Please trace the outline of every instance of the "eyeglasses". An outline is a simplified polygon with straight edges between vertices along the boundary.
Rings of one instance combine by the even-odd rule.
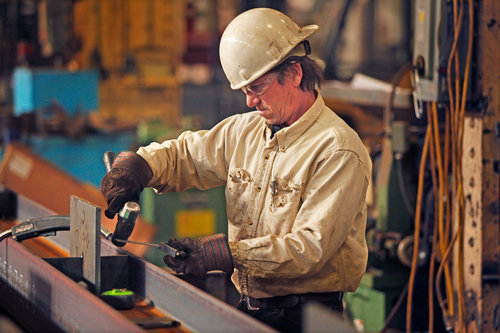
[[[258,96],[262,96],[268,89],[277,77],[275,74],[269,74],[265,76],[260,78],[256,81],[242,88],[243,92],[248,95],[250,92]]]

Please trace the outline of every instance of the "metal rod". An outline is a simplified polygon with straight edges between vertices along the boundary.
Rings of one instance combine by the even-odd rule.
[[[118,241],[122,241],[123,242],[135,244],[148,246],[155,247],[159,247],[159,244],[147,242],[140,242],[128,240],[117,239]]]

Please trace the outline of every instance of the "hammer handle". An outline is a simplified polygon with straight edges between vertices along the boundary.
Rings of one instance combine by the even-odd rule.
[[[103,158],[106,169],[107,173],[108,172],[111,170],[113,162],[115,158],[115,153],[111,151],[106,151],[104,154]]]
[[[109,234],[109,230],[105,230],[101,227],[101,234],[107,239],[111,238],[112,243],[120,247],[124,246],[134,229],[137,216],[140,212],[140,206],[136,202],[130,201],[125,203],[118,213],[117,223],[116,223],[114,232]],[[111,151],[106,151],[104,154],[103,159],[107,172],[111,172],[112,165],[115,158],[115,154]]]

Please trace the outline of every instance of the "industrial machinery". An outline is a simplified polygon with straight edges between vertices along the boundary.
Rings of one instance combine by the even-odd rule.
[[[486,112],[485,97],[478,94],[481,85],[477,84],[478,54],[476,50],[478,27],[484,20],[479,20],[481,1],[416,0],[413,9],[413,58],[394,77],[385,103],[379,153],[374,155],[374,182],[376,205],[366,234],[370,252],[368,269],[357,292],[347,295],[346,300],[353,319],[358,328],[367,332],[380,332],[390,328],[411,331],[482,331],[481,327],[498,330],[498,297],[489,295],[488,290],[498,288],[498,278],[485,271],[498,271],[497,254],[490,255],[496,250],[497,231],[492,232],[492,236],[484,234],[485,223],[481,227],[482,196],[489,192],[498,204],[498,191],[488,184],[497,182],[498,174],[489,179],[485,188],[481,188],[482,172],[490,172],[481,152],[487,139],[483,136],[492,130],[484,131],[481,113]],[[413,104],[402,117],[393,112],[396,88],[405,74],[410,74],[413,91]],[[492,239],[492,250],[487,249],[482,243],[486,239]],[[485,300],[491,305],[487,310],[484,306]]]
[[[413,251],[413,242],[412,231],[415,214],[415,197],[417,181],[416,177],[418,162],[418,156],[421,149],[418,140],[414,139],[420,133],[410,133],[408,123],[399,121],[393,123],[391,128],[392,140],[387,138],[383,139],[380,152],[373,156],[374,164],[374,190],[376,198],[376,218],[372,216],[368,222],[366,235],[369,251],[368,268],[356,292],[346,294],[349,315],[360,330],[367,332],[379,332],[383,329],[387,319],[391,318],[389,327],[395,329],[404,329],[404,308],[396,306],[406,294]],[[433,237],[427,232],[430,223],[432,227],[432,215],[426,217],[424,225],[423,246],[420,247],[420,265],[428,264],[429,252],[429,241]],[[427,304],[424,297],[417,302],[423,307]],[[426,322],[423,317],[420,322],[425,328]],[[397,312],[391,313],[395,307]]]
[[[416,0],[414,8],[413,61],[413,70],[414,100],[416,113],[419,119],[422,115],[423,103],[427,101],[448,102],[448,93],[447,70],[452,63],[448,63],[450,53],[456,49],[462,59],[465,59],[467,52],[467,41],[470,37],[468,29],[462,29],[457,36],[458,43],[454,43],[455,32],[458,30],[454,28],[454,7],[451,1],[444,1]],[[469,24],[469,5],[465,0],[461,6],[462,13],[460,25],[466,28]],[[466,62],[462,61],[460,71],[464,71]],[[469,90],[464,94],[471,95],[471,91]],[[455,16],[458,11],[455,7]],[[469,79],[475,77],[471,75]],[[469,89],[473,86],[469,84]]]

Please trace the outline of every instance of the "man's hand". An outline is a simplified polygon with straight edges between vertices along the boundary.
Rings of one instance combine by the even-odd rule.
[[[100,189],[109,207],[105,210],[105,215],[111,219],[123,206],[128,201],[139,202],[139,195],[152,177],[152,171],[148,164],[143,158],[136,154],[131,152],[121,152],[116,158],[110,171],[102,178]]]
[[[178,240],[172,237],[167,244],[177,249],[185,251],[188,255],[186,258],[174,258],[168,255],[163,258],[164,262],[177,273],[182,273],[204,278],[208,271],[219,270],[229,273],[233,273],[233,265],[232,258],[227,240],[223,233],[194,239],[186,238]]]

